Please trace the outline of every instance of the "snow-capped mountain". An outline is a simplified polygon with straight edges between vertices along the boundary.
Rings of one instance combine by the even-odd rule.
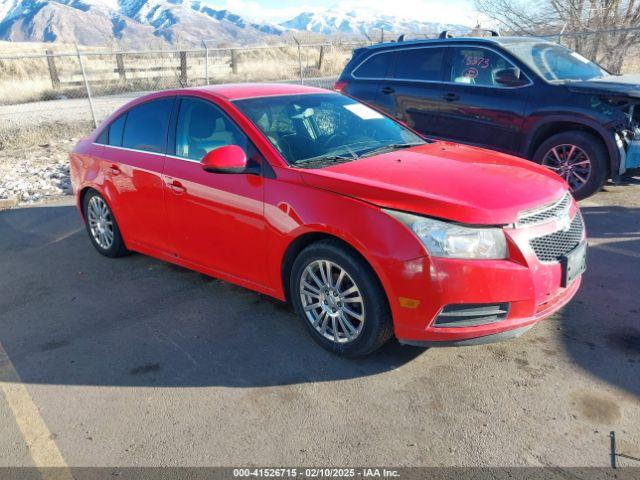
[[[217,10],[198,0],[0,0],[0,40],[20,41],[77,42],[84,45],[107,45],[116,42],[130,46],[141,47],[172,43],[199,45],[203,39],[210,40],[212,45],[225,43],[244,44],[260,42],[267,36],[281,34],[285,29],[277,25],[251,22],[227,10]]]
[[[260,43],[271,37],[282,35],[287,32],[304,31],[326,34],[369,35],[376,39],[382,29],[390,33],[434,33],[444,30],[468,31],[467,27],[419,20],[405,19],[362,11],[339,12],[330,10],[321,12],[304,12],[279,25],[254,22],[227,10],[213,8],[211,3],[204,0],[0,0],[0,40],[54,42],[77,42],[83,45],[109,45],[114,43],[133,48],[173,45],[200,45],[203,39],[209,41],[209,46],[219,45]]]
[[[284,27],[290,29],[326,34],[356,34],[379,35],[380,31],[398,33],[427,33],[431,34],[438,33],[444,30],[452,30],[462,32],[470,31],[468,27],[461,25],[441,24],[443,23],[408,19],[385,15],[379,15],[358,11],[343,12],[330,10],[322,12],[303,12],[292,19],[279,24]]]

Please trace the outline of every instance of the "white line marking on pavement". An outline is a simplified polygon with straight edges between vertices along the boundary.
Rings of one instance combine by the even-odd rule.
[[[610,244],[619,242],[619,239],[613,240],[604,240],[588,239],[588,244],[590,248],[594,248],[622,255],[628,256],[634,258],[640,258],[640,253],[624,248],[613,246]],[[634,237],[630,240],[636,240]]]
[[[4,396],[15,418],[17,424],[28,448],[31,457],[36,467],[40,468],[40,473],[43,480],[73,480],[73,477],[59,450],[52,437],[51,433],[42,418],[38,409],[20,378],[3,346],[0,343],[0,391]]]

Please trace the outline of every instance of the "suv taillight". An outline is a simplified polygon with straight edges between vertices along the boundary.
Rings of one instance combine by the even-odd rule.
[[[333,88],[334,88],[335,91],[339,92],[343,92],[347,85],[347,82],[343,81],[336,81]]]

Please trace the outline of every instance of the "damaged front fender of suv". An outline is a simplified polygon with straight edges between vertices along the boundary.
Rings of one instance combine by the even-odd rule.
[[[578,82],[567,85],[568,89],[576,93],[590,94],[590,108],[602,116],[610,120],[604,125],[614,138],[619,154],[619,163],[617,172],[611,172],[614,178],[632,169],[640,168],[640,77],[631,79],[626,76],[610,76],[616,80],[607,81],[601,80]]]
[[[621,175],[628,170],[640,168],[640,94],[639,96],[611,97],[600,97],[603,102],[607,102],[612,108],[623,115],[614,115],[615,119],[607,126],[612,131],[620,157],[619,168],[617,174]]]

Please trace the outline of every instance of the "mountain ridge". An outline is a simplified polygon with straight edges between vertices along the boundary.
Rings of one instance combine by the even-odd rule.
[[[216,40],[218,45],[265,43],[270,39],[297,32],[308,32],[324,35],[338,34],[364,36],[380,31],[404,33],[434,33],[440,30],[463,26],[400,18],[387,15],[376,15],[365,12],[340,12],[329,10],[322,12],[302,12],[296,16],[279,24],[251,21],[241,15],[225,9],[218,9],[202,0],[3,0],[0,6],[0,40],[42,42],[74,42],[89,46],[101,46],[117,43],[123,46],[136,48],[172,45],[200,45],[203,40]]]

